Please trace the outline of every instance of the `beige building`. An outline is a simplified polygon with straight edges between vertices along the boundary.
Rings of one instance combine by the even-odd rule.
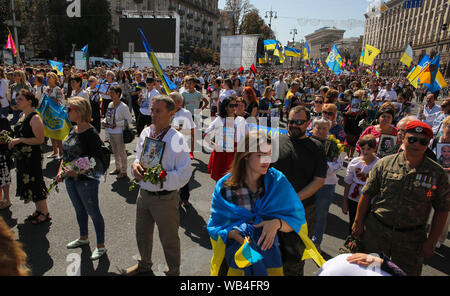
[[[310,48],[310,58],[315,59],[319,58],[323,62],[327,58],[328,54],[328,49],[331,49],[336,41],[342,40],[345,30],[338,29],[334,27],[325,27],[320,29],[319,29],[314,32],[310,34],[305,36],[305,39],[308,44]]]
[[[369,44],[381,50],[380,54],[375,60],[375,65],[382,65],[384,70],[388,72],[394,72],[404,64],[400,64],[400,58],[409,43],[414,51],[413,62],[416,65],[425,54],[433,58],[439,51],[441,54],[440,67],[443,74],[448,77],[450,76],[450,29],[442,30],[442,25],[450,22],[450,0],[424,0],[422,7],[404,9],[404,0],[392,0],[386,3],[388,9],[383,12],[374,10],[370,11],[364,15],[366,16],[363,44]]]
[[[356,63],[360,60],[359,59],[361,53],[363,41],[363,36],[359,36],[361,37],[354,37],[346,38],[336,41],[336,44],[342,56],[346,58],[346,59],[350,59],[352,62]]]
[[[110,0],[111,4],[112,24],[115,31],[119,32],[119,19],[123,11],[128,10],[165,12],[174,11],[180,15],[180,54],[183,55],[186,51],[190,51],[195,47],[207,48],[215,50],[220,50],[220,38],[216,37],[220,34],[218,28],[219,20],[221,15],[218,6],[218,0]]]

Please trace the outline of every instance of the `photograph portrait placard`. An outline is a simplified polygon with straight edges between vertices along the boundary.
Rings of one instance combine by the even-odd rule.
[[[351,110],[349,111],[354,112],[359,112],[360,110],[360,108],[362,100],[360,99],[354,98],[353,100],[352,98],[351,105]]]
[[[145,169],[154,167],[161,163],[164,150],[165,146],[165,142],[157,140],[153,138],[146,137],[144,141],[143,148],[140,159],[140,163],[143,168]]]
[[[108,84],[103,83],[101,84],[100,85],[98,89],[98,92],[102,94],[106,94],[108,92],[110,85]]]
[[[444,168],[450,168],[450,143],[438,143],[436,147],[437,149],[437,155],[438,163]]]
[[[381,135],[380,139],[378,144],[377,155],[382,156],[384,156],[391,153],[397,142],[397,136],[389,135]]]

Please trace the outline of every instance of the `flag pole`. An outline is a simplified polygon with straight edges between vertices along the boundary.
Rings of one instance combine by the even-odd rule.
[[[18,39],[16,22],[15,13],[15,9],[14,0],[11,0],[12,16],[12,24],[14,31],[14,41],[16,45],[16,50],[18,46]],[[18,54],[16,58],[16,60],[20,66],[22,64],[20,56],[20,50],[19,51],[18,49]],[[11,32],[9,31],[9,27],[8,30],[10,34]],[[19,45],[19,50],[20,48],[20,46]]]

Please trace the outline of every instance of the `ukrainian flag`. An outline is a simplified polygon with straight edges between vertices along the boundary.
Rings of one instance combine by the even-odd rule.
[[[363,64],[364,62],[364,53],[365,55],[364,50],[362,50],[361,53],[360,60],[360,64]]]
[[[440,53],[433,59],[434,60],[422,69],[418,76],[419,78],[419,82],[425,84],[433,84],[436,78],[437,74],[439,70],[440,58]]]
[[[413,51],[410,45],[408,45],[400,60],[400,61],[408,67],[410,66],[413,59]]]
[[[316,248],[308,236],[308,232],[305,217],[305,212],[301,202],[292,186],[284,175],[279,171],[273,168],[270,168],[264,178],[265,193],[263,197],[256,200],[253,212],[229,202],[222,196],[220,192],[225,182],[231,175],[228,174],[218,181],[214,190],[211,208],[211,215],[207,227],[213,250],[213,256],[211,260],[211,275],[215,276],[219,275],[219,272],[226,255],[227,248],[233,243],[228,240],[228,234],[232,229],[250,221],[255,225],[260,223],[264,220],[279,218],[286,222],[299,236],[305,245],[305,250],[303,256],[299,260],[313,259],[319,267],[326,262]],[[268,275],[283,275],[282,264],[281,266],[267,269]],[[244,275],[244,270],[230,267],[227,272],[228,275]]]
[[[258,54],[258,62],[259,64],[263,64],[268,63],[268,59],[267,52],[266,50],[264,53],[264,56],[260,56],[262,55]]]
[[[419,75],[423,68],[427,66],[431,61],[431,60],[428,55],[425,54],[424,56],[417,66],[412,69],[408,75],[407,78],[414,87],[417,88],[418,86]]]
[[[57,75],[61,76],[65,75],[63,73],[64,70],[63,69],[63,64],[64,63],[60,62],[50,60],[48,61],[50,65],[53,69],[57,71]]]
[[[40,108],[36,110],[41,117],[43,121],[44,129],[44,133],[46,137],[57,140],[64,140],[67,136],[72,128],[72,126],[67,114],[63,106],[58,104],[52,100],[49,96],[45,94]]]
[[[278,56],[280,60],[280,63],[284,63],[285,59],[285,58],[282,52],[282,48],[281,44],[278,43],[276,46],[275,50],[274,51],[273,55]]]
[[[380,50],[370,45],[366,44],[365,48],[364,57],[363,63],[370,66],[374,63],[373,62],[376,57],[380,52]]]
[[[247,238],[246,238],[244,243],[242,245],[236,252],[234,256],[234,260],[236,264],[239,268],[245,268],[256,263],[257,263],[263,259],[263,256],[252,248]]]
[[[334,43],[334,45],[330,52],[330,53],[325,61],[330,69],[337,75],[341,73],[342,56],[341,55],[337,47],[336,43]]]
[[[276,40],[270,39],[268,39],[263,41],[264,43],[264,47],[266,51],[271,50],[275,50],[277,45],[279,42]]]
[[[138,31],[140,34],[142,38],[143,45],[152,64],[153,68],[154,68],[156,73],[161,80],[163,85],[166,92],[166,94],[170,94],[172,90],[174,90],[177,88],[175,84],[166,76],[158,60],[146,38],[142,30],[139,27]]]
[[[300,50],[293,48],[285,46],[285,54],[286,56],[297,57],[301,57],[301,53]]]
[[[307,60],[310,58],[310,49],[308,43],[305,43],[305,46],[303,50],[304,59]]]

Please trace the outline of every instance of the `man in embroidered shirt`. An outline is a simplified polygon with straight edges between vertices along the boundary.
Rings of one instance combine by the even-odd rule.
[[[179,221],[179,212],[178,189],[182,188],[189,180],[192,174],[191,161],[189,157],[189,149],[183,135],[170,126],[170,119],[174,114],[175,104],[170,97],[163,95],[154,97],[151,106],[152,125],[144,129],[141,134],[136,149],[137,157],[132,166],[132,173],[140,183],[140,189],[136,205],[136,239],[141,259],[138,264],[125,270],[125,275],[152,274],[152,257],[153,233],[155,222],[158,227],[159,235],[163,248],[168,268],[166,275],[176,276],[180,275],[180,240],[178,235]],[[161,163],[162,167],[167,173],[165,182],[154,185],[149,182],[142,182],[144,170],[140,163],[140,159],[144,141],[148,137],[165,142],[165,146]]]
[[[431,93],[427,95],[426,100],[426,105],[423,105],[420,109],[417,116],[419,119],[427,124],[431,127],[433,127],[433,123],[436,118],[441,114],[442,110],[441,106],[435,104],[435,98],[434,94]]]

